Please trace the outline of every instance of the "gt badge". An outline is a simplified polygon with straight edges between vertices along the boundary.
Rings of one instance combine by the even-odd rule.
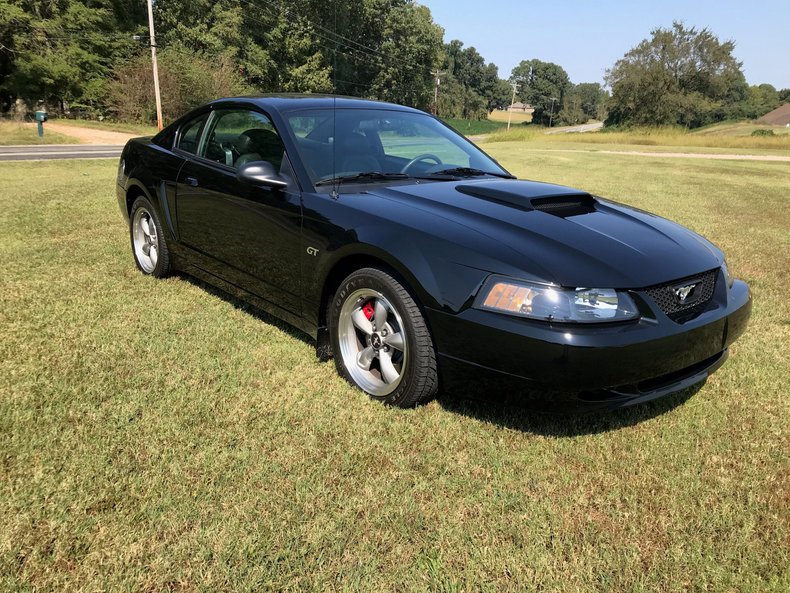
[[[308,252],[306,253],[312,256],[317,256],[317,255],[319,251],[317,248],[311,247],[307,247],[306,251]]]

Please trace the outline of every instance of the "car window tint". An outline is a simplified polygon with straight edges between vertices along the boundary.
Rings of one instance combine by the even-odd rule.
[[[248,162],[265,161],[271,162],[278,171],[281,166],[284,154],[284,146],[271,121],[264,114],[247,110],[217,111],[206,140],[201,156],[207,159],[236,168]]]
[[[287,113],[286,118],[309,176],[315,181],[322,181],[337,176],[345,176],[368,172],[389,173],[404,173],[416,176],[458,168],[473,168],[501,175],[504,170],[462,136],[448,128],[434,118],[423,113],[380,109],[318,109]]]
[[[387,124],[380,124],[375,127],[385,155],[391,157],[398,157],[410,160],[422,155],[435,155],[443,163],[448,165],[468,167],[470,163],[470,156],[456,144],[447,137],[438,134],[432,129],[420,122],[404,118],[393,118]]]
[[[206,123],[209,114],[204,114],[188,122],[181,128],[181,132],[179,137],[178,148],[182,150],[197,155],[199,142],[204,125]]]

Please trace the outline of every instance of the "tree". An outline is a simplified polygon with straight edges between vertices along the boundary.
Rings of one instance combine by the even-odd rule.
[[[606,74],[606,81],[612,90],[607,124],[632,124],[653,125],[674,124],[696,127],[725,118],[735,104],[745,99],[747,87],[741,68],[742,64],[733,57],[734,41],[721,42],[707,29],[686,28],[682,23],[674,22],[670,29],[657,28],[652,31],[650,39],[646,39],[626,53]]]
[[[467,119],[485,119],[493,109],[509,104],[510,96],[510,88],[505,81],[499,79],[497,66],[492,63],[486,64],[483,58],[474,47],[465,48],[460,40],[453,40],[444,46],[441,62],[441,69],[445,74],[442,85],[443,109],[439,112],[446,117],[457,117]],[[453,95],[452,99],[446,95],[452,90]]]
[[[790,101],[790,88],[786,88],[778,91],[778,96],[780,101],[783,102]]]
[[[535,59],[523,61],[512,70],[511,81],[520,85],[518,96],[521,101],[532,105],[535,110],[532,120],[533,122],[548,125],[552,117],[556,115],[562,108],[565,96],[571,87],[570,80],[566,71],[560,65]]]
[[[571,94],[578,96],[580,101],[580,107],[588,119],[605,119],[605,106],[610,94],[598,83],[581,83],[573,87]]]
[[[252,91],[230,59],[226,56],[211,60],[183,49],[163,48],[158,55],[159,73],[163,112],[165,121],[170,122],[189,110],[218,97],[244,94]],[[152,76],[151,56],[148,52],[120,67],[116,79],[109,84],[108,102],[115,115],[124,120],[150,124],[156,120],[156,110]]]
[[[58,104],[63,112],[66,103],[81,103],[89,109],[100,108],[106,94],[106,81],[114,63],[133,52],[136,45],[131,33],[139,31],[137,19],[142,19],[142,13],[122,0],[62,0],[57,2],[6,0],[0,4],[0,36],[4,57],[0,62],[0,86],[10,100],[19,97],[31,104],[41,101]]]
[[[429,11],[426,7],[409,2],[391,9],[385,21],[380,49],[382,63],[379,71],[373,80],[371,90],[378,98],[423,108],[427,108],[432,101],[434,80],[431,70],[437,61],[441,47],[443,31],[433,21]]]

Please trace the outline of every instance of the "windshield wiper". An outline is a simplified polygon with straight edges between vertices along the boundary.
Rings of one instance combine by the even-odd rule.
[[[425,176],[431,178],[434,176],[443,177],[441,176],[464,177],[473,177],[487,175],[508,179],[515,179],[515,176],[509,174],[486,171],[479,169],[467,167],[455,167],[433,172]]]
[[[319,186],[328,185],[336,183],[345,183],[357,181],[380,180],[388,180],[407,179],[411,177],[403,173],[389,173],[374,171],[369,172],[362,172],[355,174],[340,176],[322,180],[315,183],[315,186]]]

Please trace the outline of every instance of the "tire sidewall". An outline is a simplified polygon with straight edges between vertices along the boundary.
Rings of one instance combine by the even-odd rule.
[[[169,253],[165,238],[164,231],[160,222],[159,216],[149,200],[145,197],[141,196],[136,199],[131,208],[129,218],[129,233],[130,245],[134,261],[137,268],[144,274],[160,278],[166,275],[169,270]],[[158,240],[159,257],[153,271],[147,273],[141,266],[136,253],[134,242],[134,220],[136,212],[141,208],[146,210],[155,224]]]
[[[366,392],[371,398],[388,404],[395,405],[407,398],[419,365],[420,365],[418,346],[416,339],[416,330],[413,319],[409,316],[399,295],[385,282],[376,276],[365,271],[361,271],[353,274],[344,281],[337,290],[330,304],[329,311],[329,323],[333,353],[338,373],[345,379],[360,389],[345,366],[339,343],[338,319],[343,305],[348,297],[359,289],[369,289],[379,292],[397,309],[405,329],[408,354],[406,369],[397,388],[392,392],[383,396],[377,396]]]

